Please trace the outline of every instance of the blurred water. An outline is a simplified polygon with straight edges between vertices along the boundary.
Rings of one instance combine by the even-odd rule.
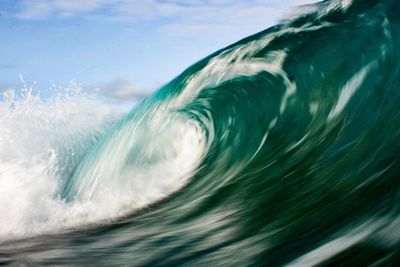
[[[271,28],[240,41],[201,60],[125,115],[92,96],[78,94],[66,95],[45,102],[26,95],[19,99],[9,95],[1,102],[0,133],[0,211],[0,264],[35,266],[178,266],[208,265],[249,266],[335,266],[396,265],[399,259],[399,213],[397,204],[399,193],[400,104],[399,29],[400,2],[393,0],[325,1]]]

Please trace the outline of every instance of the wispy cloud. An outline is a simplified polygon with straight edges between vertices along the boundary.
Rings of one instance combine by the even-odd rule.
[[[206,33],[206,36],[217,37],[221,34],[232,35],[232,32],[248,32],[252,33],[255,31],[264,29],[268,25],[273,24],[276,20],[277,9],[269,6],[255,5],[251,5],[243,3],[234,3],[228,6],[222,6],[218,5],[210,6],[165,6],[164,9],[169,10],[169,12],[177,14],[174,20],[169,21],[160,26],[166,33],[173,35],[184,35],[186,36],[191,34]]]
[[[88,79],[84,83],[95,83],[99,79],[88,73],[93,69],[103,65],[106,71],[99,72],[100,79],[112,79],[112,77],[129,77],[125,79],[117,79],[94,86],[112,98],[121,100],[141,98],[153,89],[132,84],[131,79],[141,84],[149,84],[148,80],[157,79],[164,82],[180,71],[185,66],[225,45],[273,25],[293,6],[317,1],[314,0],[168,0],[20,0],[18,1],[9,1],[9,5],[0,5],[1,19],[14,18],[8,21],[10,30],[13,26],[24,34],[15,34],[15,44],[21,44],[19,36],[27,35],[35,46],[29,46],[23,54],[41,59],[28,64],[23,60],[19,61],[13,56],[6,62],[15,63],[19,69],[26,69],[32,73],[44,67],[41,62],[62,63],[59,70],[50,72],[67,80],[77,76],[81,79]],[[44,75],[37,79],[48,80],[49,72],[37,71],[36,75]],[[9,74],[4,74],[12,65],[0,65],[4,77],[8,78]],[[58,32],[67,31],[59,38],[54,38],[54,27]],[[30,23],[34,20],[47,23]],[[37,29],[31,34],[28,28]],[[83,26],[70,27],[74,24]],[[9,55],[20,55],[16,52]],[[133,72],[123,71],[127,69]]]
[[[276,0],[250,0],[246,1],[234,0],[212,0],[204,1],[194,0],[190,1],[168,0],[87,0],[83,1],[79,0],[23,0],[20,4],[19,9],[15,15],[17,18],[27,20],[80,18],[81,19],[95,19],[141,23],[145,22],[151,23],[162,32],[174,36],[193,36],[200,33],[210,38],[217,37],[221,34],[238,38],[234,33],[246,34],[261,30],[277,21],[283,13],[287,12],[289,7],[317,1],[313,0],[290,0],[286,1]]]
[[[88,0],[84,1],[74,0],[39,0],[33,1],[27,0],[23,0],[20,4],[19,9],[16,14],[17,18],[29,20],[32,19],[44,19],[54,17],[67,17],[79,15],[83,13],[95,12],[97,10],[105,7],[113,1],[105,0]]]
[[[154,20],[191,18],[196,21],[200,20],[204,23],[208,19],[217,20],[228,19],[246,14],[252,14],[245,18],[252,20],[258,15],[271,16],[274,12],[279,11],[290,6],[313,2],[313,0],[290,0],[286,1],[272,0],[251,0],[247,1],[231,0],[186,1],[170,0],[137,0],[133,1],[129,0],[59,0],[22,0],[19,5],[16,17],[22,19],[34,19],[63,18],[77,16],[97,14],[103,16],[115,18],[125,18],[145,20]]]
[[[118,101],[132,101],[139,100],[153,92],[157,87],[151,88],[142,88],[138,86],[134,83],[128,80],[120,78],[117,78],[110,81],[105,82],[90,86],[85,86],[83,87],[99,91],[106,96],[110,97]]]

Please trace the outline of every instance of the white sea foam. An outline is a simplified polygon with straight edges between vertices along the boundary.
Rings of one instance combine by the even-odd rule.
[[[5,239],[38,233],[61,226],[70,219],[66,216],[71,208],[62,201],[58,196],[59,189],[76,166],[81,158],[94,144],[99,136],[122,114],[110,105],[103,104],[90,94],[80,92],[79,87],[72,85],[64,90],[45,100],[32,93],[32,88],[25,86],[17,93],[11,89],[5,92],[0,103],[0,232],[0,241]]]
[[[76,86],[72,86],[44,100],[31,92],[32,88],[25,86],[20,93],[10,90],[4,93],[0,105],[0,242],[45,233],[50,233],[73,227],[79,227],[87,224],[105,220],[111,220],[135,209],[143,207],[167,195],[183,186],[196,163],[202,150],[198,127],[190,122],[185,122],[181,119],[172,120],[164,129],[163,135],[154,140],[157,136],[145,131],[129,133],[132,127],[127,127],[123,133],[123,139],[114,139],[109,145],[114,148],[95,159],[100,160],[95,167],[111,175],[107,179],[97,178],[102,185],[97,185],[97,194],[93,197],[68,202],[61,198],[61,194],[66,182],[72,175],[86,154],[93,149],[101,136],[111,128],[123,113],[113,105],[105,103],[90,93],[83,92]],[[128,139],[134,137],[139,138],[149,146],[138,152],[145,153],[133,160],[135,151],[129,150],[128,144],[132,145],[136,141]],[[125,164],[128,153],[133,164],[127,168],[120,169],[121,173],[111,173],[115,165]],[[88,179],[87,175],[94,175],[91,168],[87,168],[88,173],[80,172],[75,178]],[[159,159],[149,163],[151,157]],[[170,142],[172,136],[176,142]],[[141,165],[147,158],[147,164]],[[106,173],[96,173],[101,176]]]

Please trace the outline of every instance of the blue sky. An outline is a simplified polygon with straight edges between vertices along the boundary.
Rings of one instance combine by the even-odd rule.
[[[38,89],[45,91],[53,84],[64,86],[73,81],[85,87],[97,87],[115,98],[126,99],[150,92],[173,78],[190,65],[216,50],[249,35],[269,27],[275,23],[294,6],[314,2],[316,0],[208,0],[202,1],[156,0],[0,0],[0,90],[21,87],[20,74],[29,84],[36,80]]]

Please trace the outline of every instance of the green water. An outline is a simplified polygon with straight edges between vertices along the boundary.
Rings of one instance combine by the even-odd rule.
[[[66,202],[101,199],[107,188],[118,188],[119,192],[128,184],[133,166],[135,171],[156,166],[163,173],[161,162],[168,162],[182,147],[175,144],[181,136],[173,127],[193,127],[200,141],[188,144],[195,146],[198,154],[188,166],[190,175],[172,192],[115,219],[73,231],[0,245],[0,265],[26,261],[32,265],[144,266],[278,266],[286,265],[303,266],[317,265],[324,266],[395,266],[399,260],[400,220],[398,208],[400,177],[400,45],[400,2],[395,0],[356,0],[347,6],[344,2],[322,2],[311,11],[242,40],[209,56],[193,65],[138,106],[100,140],[94,148],[84,157],[61,193]],[[195,153],[191,146],[185,160]],[[173,168],[181,169],[179,161]]]

